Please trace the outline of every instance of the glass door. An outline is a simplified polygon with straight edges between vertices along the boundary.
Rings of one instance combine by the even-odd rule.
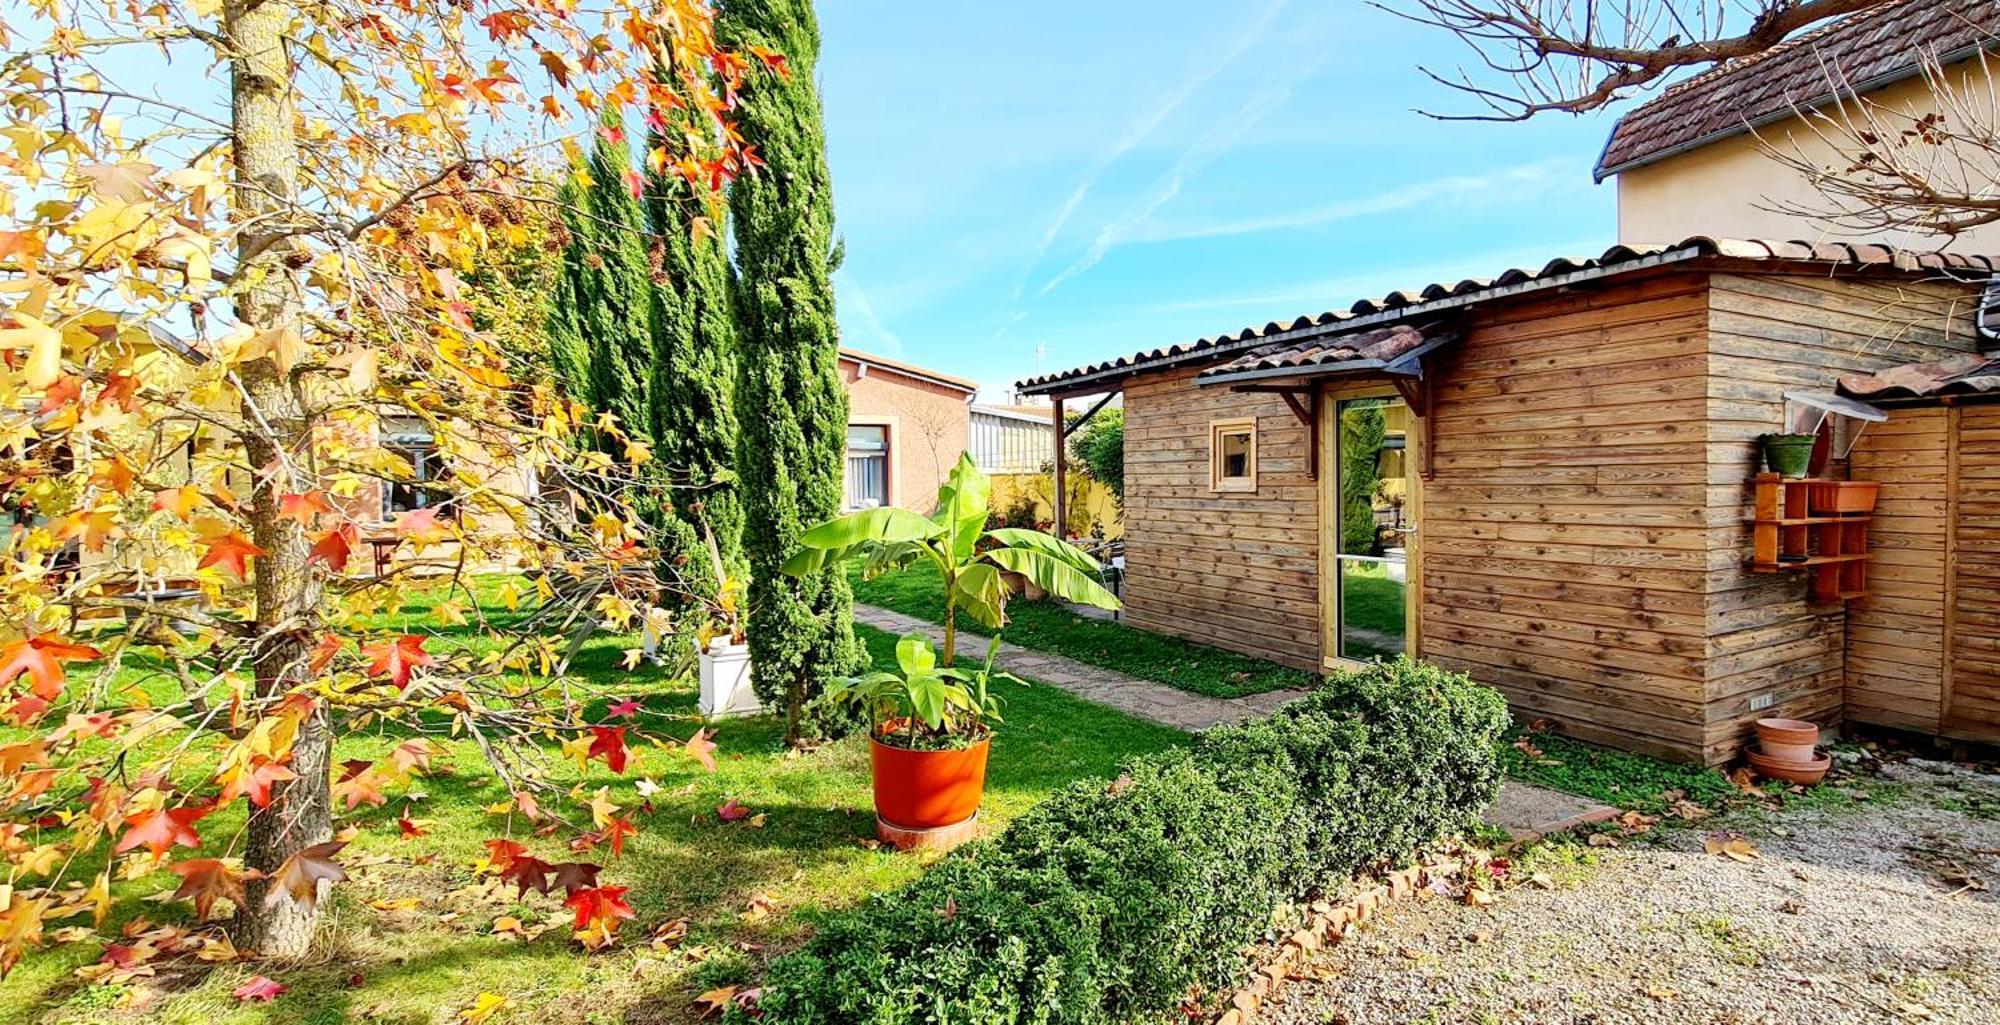
[[[1333,487],[1337,520],[1331,524],[1335,597],[1329,649],[1340,659],[1358,661],[1394,658],[1408,649],[1407,619],[1409,547],[1415,538],[1406,449],[1413,425],[1408,405],[1397,396],[1345,399],[1336,404]]]

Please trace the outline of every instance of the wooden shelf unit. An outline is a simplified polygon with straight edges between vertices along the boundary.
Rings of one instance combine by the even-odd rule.
[[[1773,473],[1760,473],[1755,479],[1752,569],[1758,572],[1810,571],[1814,601],[1829,605],[1868,594],[1868,530],[1872,517],[1866,513],[1843,513],[1815,506],[1818,498],[1851,482],[1817,478],[1785,479]]]

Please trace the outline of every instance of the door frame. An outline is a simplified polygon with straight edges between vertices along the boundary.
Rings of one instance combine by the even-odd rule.
[[[1340,461],[1338,412],[1341,400],[1390,397],[1409,404],[1396,386],[1379,380],[1324,383],[1319,392],[1320,463],[1318,477],[1318,532],[1321,665],[1328,671],[1355,669],[1365,663],[1338,656],[1339,603],[1338,540],[1337,535]],[[1405,462],[1407,496],[1405,515],[1413,530],[1406,536],[1405,653],[1414,659],[1420,654],[1423,580],[1423,492],[1419,466],[1429,420],[1412,409]]]

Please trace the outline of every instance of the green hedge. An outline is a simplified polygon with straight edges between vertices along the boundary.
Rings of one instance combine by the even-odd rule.
[[[913,883],[830,920],[803,948],[773,962],[758,1007],[768,1025],[1120,1023],[1172,1011],[1194,985],[1220,988],[1244,971],[1241,949],[1264,933],[1281,903],[1313,894],[1363,869],[1402,858],[1424,843],[1470,825],[1499,789],[1497,742],[1506,723],[1505,705],[1494,691],[1433,667],[1401,660],[1341,676],[1263,720],[1211,731],[1192,748],[1132,759],[1118,780],[1075,783],[1018,819],[998,839],[962,848]]]

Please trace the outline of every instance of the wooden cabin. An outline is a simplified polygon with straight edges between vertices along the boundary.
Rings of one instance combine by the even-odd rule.
[[[1694,239],[1663,247],[1616,246],[1600,257],[1443,285],[1024,381],[1020,390],[1054,398],[1058,423],[1090,397],[1123,392],[1126,421],[1126,617],[1135,626],[1315,670],[1408,652],[1501,688],[1521,720],[1548,719],[1566,734],[1656,755],[1718,763],[1735,757],[1756,717],[1785,715],[1837,726],[1845,717],[1948,733],[1924,643],[1888,637],[1915,628],[1952,631],[1951,592],[1922,584],[1955,581],[1962,598],[1998,581],[1967,570],[1940,578],[1950,543],[1912,537],[1942,529],[1944,489],[1977,479],[2000,486],[2000,464],[1977,446],[2000,442],[1969,426],[1956,448],[1900,410],[1863,431],[1852,465],[1883,483],[1874,552],[1881,588],[1818,589],[1809,565],[1752,565],[1758,439],[1832,399],[1837,379],[1979,352],[1977,309],[1996,260],[1882,247]],[[1967,645],[1995,645],[1968,632],[2000,621],[1999,603],[1955,626]],[[1823,417],[1846,441],[1862,421]],[[1992,722],[1963,734],[2000,740]]]

